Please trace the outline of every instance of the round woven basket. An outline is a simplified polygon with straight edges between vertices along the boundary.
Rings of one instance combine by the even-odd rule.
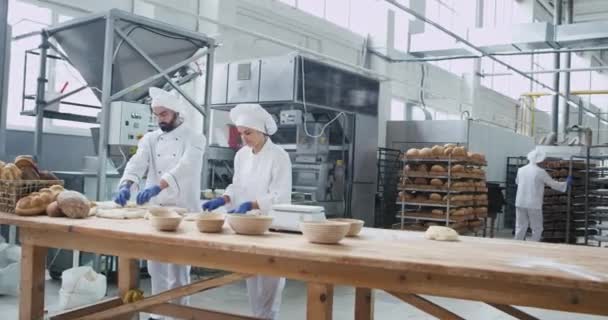
[[[364,220],[345,218],[336,218],[334,219],[329,219],[329,221],[345,222],[350,224],[349,232],[345,235],[348,237],[353,237],[358,235],[361,231],[364,225]]]
[[[149,220],[152,226],[158,230],[161,231],[176,231],[179,226],[183,218],[181,216],[173,217],[164,217],[150,216]]]
[[[196,225],[199,231],[205,233],[217,233],[222,232],[223,227],[225,219],[224,215],[219,213],[211,213],[207,214],[203,214],[195,220],[196,221]]]
[[[267,216],[235,214],[230,214],[232,215],[228,215],[228,223],[233,230],[238,234],[249,235],[261,235],[265,233],[269,228],[273,221],[273,217]]]
[[[337,244],[343,239],[350,230],[351,224],[346,222],[330,221],[313,221],[309,222],[300,222],[300,228],[305,238],[310,242],[324,244]]]

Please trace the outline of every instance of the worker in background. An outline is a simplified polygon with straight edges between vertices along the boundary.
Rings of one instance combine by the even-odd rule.
[[[537,165],[544,160],[546,156],[544,152],[539,150],[533,150],[528,155],[529,164],[518,169],[516,180],[517,187],[516,202],[516,221],[515,240],[524,240],[529,226],[532,230],[532,234],[531,241],[540,241],[543,230],[543,219],[542,208],[544,196],[544,187],[548,186],[556,191],[565,192],[572,183],[572,178],[570,175],[565,182],[560,182],[553,180],[547,172]]]
[[[292,166],[289,156],[286,151],[273,143],[269,137],[277,131],[277,125],[271,115],[258,104],[239,104],[230,111],[230,118],[237,128],[245,145],[236,154],[234,162],[234,172],[232,184],[228,186],[224,195],[203,204],[203,209],[211,211],[225,205],[232,209],[228,213],[246,213],[253,209],[259,209],[264,215],[269,212],[273,204],[287,204],[291,202],[292,179]],[[254,316],[263,319],[277,319],[281,298],[281,294],[285,284],[285,279],[265,276],[255,276],[247,280],[248,295]]]
[[[150,202],[154,205],[183,207],[193,211],[200,211],[200,190],[203,156],[206,140],[203,135],[197,133],[183,124],[184,119],[180,116],[183,112],[185,106],[177,95],[157,88],[150,88],[151,106],[154,115],[158,122],[159,129],[145,134],[139,142],[137,152],[128,162],[119,185],[118,193],[114,200],[117,204],[124,206],[131,197],[131,192],[137,189],[142,180],[146,175],[145,188],[138,193],[136,199],[137,204],[141,205]],[[151,280],[151,291],[153,295],[190,283],[190,266],[185,266],[151,261],[147,261],[147,265]],[[183,304],[188,304],[188,297],[178,300]]]

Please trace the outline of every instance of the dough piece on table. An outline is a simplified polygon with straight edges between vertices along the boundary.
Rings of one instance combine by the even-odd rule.
[[[425,233],[425,238],[427,239],[441,241],[458,241],[458,233],[453,229],[448,227],[442,226],[430,226]]]
[[[98,207],[95,213],[97,217],[101,218],[112,219],[141,219],[146,216],[147,210],[143,208],[116,208],[110,209],[102,208]]]

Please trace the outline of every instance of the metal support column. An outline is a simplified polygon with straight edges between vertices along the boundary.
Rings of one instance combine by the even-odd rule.
[[[566,131],[569,126],[570,118],[570,105],[567,100],[570,100],[571,83],[571,72],[566,72],[564,75],[564,93],[566,97],[562,105],[563,111],[562,109],[563,114],[562,118],[564,123],[563,128],[564,136],[566,135]],[[573,0],[568,0],[567,7],[565,23],[569,24],[573,23]],[[571,53],[568,52],[564,54],[564,69],[571,69]]]
[[[35,159],[40,166],[42,162],[42,144],[44,117],[44,110],[46,105],[45,100],[45,94],[47,81],[47,54],[49,46],[49,36],[45,31],[40,34],[42,39],[40,47],[40,57],[39,74],[37,80],[36,107],[35,105],[36,114],[36,118],[34,136],[34,151]]]
[[[210,130],[211,104],[212,92],[213,72],[214,54],[215,48],[210,46],[207,56],[206,66],[205,91],[205,95],[204,108],[205,112],[203,126],[203,131],[205,136],[207,140],[203,157],[202,180],[202,188],[205,189],[209,188],[208,183],[209,178],[208,165],[208,149],[211,128]]]
[[[559,115],[559,95],[557,94],[553,96],[552,107],[552,133],[554,133],[558,139]],[[555,29],[555,34],[557,34],[557,27],[561,24],[562,10],[562,0],[557,0],[559,1],[554,1],[554,11],[553,22]],[[555,72],[553,79],[553,89],[559,93],[560,89],[560,74]],[[556,53],[554,56],[554,69],[560,69],[560,53]]]
[[[100,125],[98,158],[99,164],[98,169],[97,192],[96,199],[101,202],[105,193],[106,183],[107,160],[108,146],[107,147],[111,99],[112,77],[112,72],[114,44],[114,25],[115,19],[113,15],[108,12],[105,31],[102,78],[101,109],[100,120]]]
[[[8,104],[7,105],[8,99],[7,100],[8,93],[8,76],[10,69],[10,28],[7,23],[8,17],[8,1],[0,1],[0,158],[6,157],[6,132]]]

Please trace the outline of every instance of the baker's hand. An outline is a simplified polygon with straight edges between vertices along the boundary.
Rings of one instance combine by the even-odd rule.
[[[569,187],[571,187],[573,183],[573,178],[572,176],[568,176],[566,180],[568,188]]]
[[[156,185],[145,189],[138,194],[137,197],[136,201],[138,205],[141,205],[146,203],[150,201],[150,199],[158,195],[161,191],[161,190],[160,186]]]
[[[128,200],[130,200],[130,196],[131,196],[130,192],[130,188],[128,185],[124,184],[119,188],[118,194],[114,197],[113,201],[123,207],[125,206]]]
[[[202,205],[202,209],[208,211],[212,211],[226,204],[225,199],[224,197],[220,197],[216,198],[206,202]]]
[[[235,213],[242,214],[246,213],[251,210],[252,210],[253,206],[253,203],[251,202],[245,202],[240,205],[237,208],[230,211],[227,213]]]

